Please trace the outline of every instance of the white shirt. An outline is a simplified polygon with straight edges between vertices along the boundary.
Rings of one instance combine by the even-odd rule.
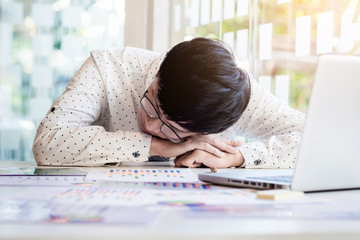
[[[141,132],[137,124],[137,113],[140,109],[140,100],[148,86],[153,81],[164,56],[148,50],[127,47],[98,51],[92,51],[90,56],[84,63],[67,86],[66,90],[55,102],[38,128],[33,147],[33,151],[35,159],[39,165],[103,166],[108,163],[131,161],[148,161],[150,145],[152,136]],[[240,149],[245,159],[245,166],[252,168],[290,168],[294,167],[304,119],[304,114],[292,109],[269,93],[255,81],[251,81],[252,92],[248,106],[236,125],[217,135],[226,139],[233,139],[236,135],[251,138],[255,141],[243,145]]]

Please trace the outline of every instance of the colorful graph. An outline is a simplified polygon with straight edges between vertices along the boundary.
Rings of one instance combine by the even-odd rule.
[[[118,201],[129,202],[135,200],[141,192],[141,190],[135,189],[125,189],[103,188],[70,188],[54,197],[55,199],[63,201],[93,201],[91,202],[97,201],[101,201],[105,200],[110,201]]]
[[[86,180],[110,180],[128,182],[198,182],[197,176],[189,169],[103,169],[105,170],[92,171],[88,172],[87,177],[86,175]]]
[[[110,181],[106,182],[95,183],[94,186],[105,187],[127,188],[146,189],[167,190],[210,190],[214,188],[209,184],[203,183],[198,183],[176,182],[115,182],[113,181],[109,182]]]
[[[117,170],[112,169],[110,171],[109,169],[109,173],[108,177],[114,177],[118,176],[125,177],[132,177],[136,179],[147,177],[151,177],[155,178],[157,177],[178,178],[184,178],[180,170],[163,170],[157,169],[159,170],[141,169],[140,170],[134,169],[136,170],[129,169],[125,170],[115,169]]]
[[[160,205],[170,206],[177,207],[195,207],[204,206],[205,204],[201,202],[194,201],[180,200],[175,200],[171,201],[172,200],[168,201],[162,201],[157,203]]]
[[[0,176],[0,186],[4,185],[11,186],[62,186],[83,187],[91,187],[95,181],[84,181],[84,176],[48,176],[26,175],[9,175],[7,176]]]
[[[91,204],[85,204],[82,202],[78,202],[78,204],[47,200],[28,200],[20,200],[0,201],[0,224],[22,223],[27,224],[45,223],[60,224],[85,223],[108,224],[119,224],[132,225],[136,226],[149,224],[156,221],[163,209],[155,209],[144,206],[130,206],[105,203]],[[9,209],[16,209],[16,211],[9,211]]]

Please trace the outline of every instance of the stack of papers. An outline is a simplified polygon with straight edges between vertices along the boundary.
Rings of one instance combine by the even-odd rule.
[[[248,189],[220,187],[200,182],[197,177],[191,169],[169,168],[132,168],[93,168],[84,174],[80,170],[79,175],[72,175],[74,171],[51,171],[51,175],[37,175],[24,169],[26,175],[16,170],[13,174],[8,170],[0,175],[0,186],[12,187],[8,193],[0,195],[0,222],[13,223],[44,223],[55,224],[90,223],[105,224],[148,225],[156,221],[165,212],[175,208],[182,218],[214,217],[218,218],[239,217],[270,218],[331,219],[360,219],[360,207],[354,208],[354,204],[349,203],[349,208],[340,207],[332,202],[320,199],[304,197],[291,200],[265,200],[256,198],[256,191]],[[56,172],[60,175],[52,175]]]

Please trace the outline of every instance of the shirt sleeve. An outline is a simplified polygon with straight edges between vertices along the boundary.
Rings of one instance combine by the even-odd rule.
[[[101,166],[108,163],[117,163],[130,160],[143,161],[147,161],[151,140],[151,136],[140,132],[132,131],[120,131],[108,132],[101,124],[95,124],[103,118],[106,118],[107,100],[106,89],[102,80],[98,68],[91,56],[84,63],[68,85],[65,92],[56,100],[43,120],[39,125],[33,146],[33,151],[35,159],[39,165],[61,165],[84,166]],[[119,102],[118,105],[125,105],[126,103]],[[136,115],[133,120],[136,121]]]
[[[244,167],[249,168],[292,168],[294,167],[301,138],[305,115],[298,111],[291,108],[286,104],[271,94],[255,81],[251,81],[252,92],[248,106],[237,125],[237,132],[252,140],[239,148],[245,159]]]

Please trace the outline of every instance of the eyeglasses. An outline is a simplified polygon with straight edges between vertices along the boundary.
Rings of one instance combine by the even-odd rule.
[[[148,116],[152,119],[159,119],[162,123],[160,129],[163,134],[172,142],[174,143],[178,143],[183,142],[183,141],[175,131],[167,124],[160,118],[159,114],[154,105],[151,101],[146,95],[148,91],[146,91],[140,101],[142,107]]]

